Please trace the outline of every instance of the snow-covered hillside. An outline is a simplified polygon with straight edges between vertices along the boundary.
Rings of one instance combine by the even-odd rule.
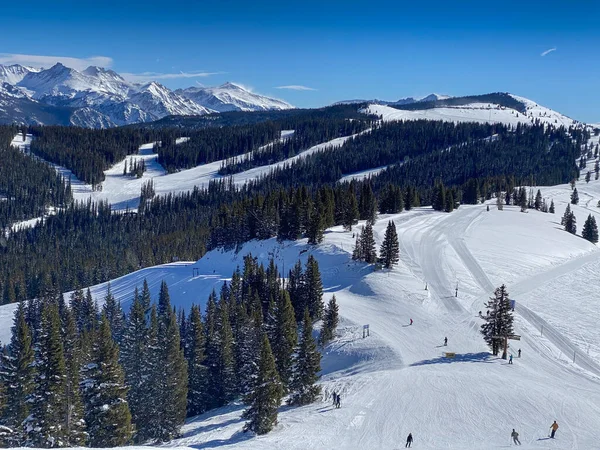
[[[401,110],[385,105],[373,104],[366,107],[365,112],[381,116],[384,121],[417,120],[438,120],[456,122],[503,123],[509,125],[515,125],[519,123],[532,124],[537,121],[554,126],[559,126],[563,125],[568,128],[578,122],[555,111],[540,105],[523,97],[512,95],[510,96],[524,104],[526,108],[525,114],[514,109],[492,103],[470,103],[459,106],[440,106],[433,108],[414,110]]]
[[[4,97],[6,117],[0,115],[0,121],[11,123],[15,121],[27,123],[68,124],[98,128],[152,121],[171,115],[201,115],[218,111],[240,110],[244,111],[289,109],[293,107],[282,101],[255,94],[238,85],[227,83],[217,88],[192,88],[175,92],[156,82],[142,84],[129,82],[114,71],[94,66],[79,71],[58,63],[48,69],[35,69],[18,65],[0,66],[0,85],[4,84],[3,92],[10,88],[21,95],[18,103],[0,91],[0,98]],[[23,97],[28,100],[27,106],[30,111],[27,115],[19,114]],[[40,115],[40,111],[46,111],[45,116],[34,121],[31,116]]]
[[[509,447],[511,429],[516,428],[526,449],[596,449],[600,398],[600,338],[597,328],[600,312],[594,305],[600,282],[600,252],[595,245],[561,230],[560,218],[572,190],[568,185],[541,188],[542,195],[556,204],[556,215],[531,210],[524,214],[511,205],[500,212],[492,205],[463,206],[449,215],[423,207],[391,216],[380,216],[374,228],[377,242],[381,243],[388,220],[396,222],[400,242],[401,264],[390,272],[352,261],[353,234],[337,227],[327,231],[323,244],[311,247],[304,242],[252,241],[238,252],[214,250],[197,262],[183,262],[144,269],[112,281],[111,290],[127,309],[135,287],[147,279],[155,299],[162,279],[167,281],[174,306],[204,305],[212,288],[218,289],[249,251],[265,264],[272,256],[283,271],[312,254],[320,263],[326,299],[336,293],[342,318],[336,341],[326,348],[322,364],[323,401],[301,408],[281,407],[278,427],[270,434],[257,438],[242,433],[241,404],[213,411],[188,422],[182,438],[167,445],[178,448],[345,448],[398,448],[410,431],[415,438],[414,448],[431,449],[449,448],[492,449]],[[515,364],[491,357],[478,331],[482,321],[477,315],[494,288],[504,282],[516,303],[516,330],[522,340],[510,342]],[[581,202],[572,208],[580,224],[590,212],[600,221],[600,180],[578,184]],[[13,305],[0,308],[0,338],[6,343]],[[342,409],[332,409],[328,396],[334,391],[341,393]],[[561,425],[555,441],[547,438],[548,428],[554,419]],[[101,302],[106,289],[106,284],[91,287],[93,295]],[[362,339],[362,326],[369,323],[371,336]],[[456,358],[444,358],[445,351],[456,352]],[[516,349],[522,349],[522,358],[516,358]],[[448,336],[448,347],[443,347],[443,338]]]

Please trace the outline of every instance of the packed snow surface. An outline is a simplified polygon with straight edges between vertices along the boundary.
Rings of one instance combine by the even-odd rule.
[[[525,449],[597,449],[597,430],[600,423],[600,311],[596,302],[600,281],[600,253],[597,246],[561,230],[560,219],[572,191],[569,185],[540,188],[544,197],[555,202],[556,215],[531,210],[524,214],[512,205],[499,212],[491,202],[489,212],[485,205],[463,206],[449,215],[424,208],[379,217],[373,230],[380,245],[389,219],[397,225],[400,244],[401,263],[390,271],[351,261],[354,236],[338,227],[327,230],[323,244],[311,247],[304,241],[278,243],[275,239],[249,242],[238,252],[213,250],[196,262],[178,262],[144,269],[111,281],[112,292],[128,310],[134,289],[146,279],[156,299],[161,281],[167,281],[174,306],[188,308],[193,302],[203,307],[210,292],[221,287],[249,251],[265,265],[272,256],[281,270],[286,271],[299,259],[304,263],[311,253],[320,262],[326,301],[335,293],[342,317],[335,341],[325,349],[322,365],[323,400],[302,408],[281,407],[276,430],[261,438],[242,433],[242,405],[231,405],[192,419],[184,426],[183,437],[166,445],[173,448],[316,449],[392,449],[402,447],[409,432],[415,437],[414,449],[492,449],[509,447],[511,429],[516,428]],[[516,301],[515,330],[522,340],[509,342],[514,365],[490,355],[479,333],[484,302],[502,282]],[[590,212],[599,220],[600,180],[577,184],[581,204],[572,207],[580,226]],[[0,338],[7,343],[14,305],[0,307]],[[107,284],[92,286],[92,294],[101,303]],[[548,429],[554,419],[560,424],[556,440],[548,439]],[[341,409],[331,408],[330,393],[341,393]],[[370,336],[362,339],[362,326],[370,325]],[[456,352],[455,358],[444,358],[444,352]]]

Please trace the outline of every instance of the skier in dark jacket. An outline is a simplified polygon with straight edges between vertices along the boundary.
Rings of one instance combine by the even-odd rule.
[[[447,346],[448,339],[446,336],[444,339],[444,346]]]
[[[413,441],[412,433],[409,433],[406,443],[405,448],[410,448]]]
[[[341,406],[340,401],[341,403],[341,398],[339,394],[337,394],[336,398],[336,402],[335,406],[336,408],[340,408]]]
[[[337,402],[337,393],[334,391],[332,394],[333,404],[334,408]]]
[[[514,430],[516,429],[513,429],[511,435],[512,438],[515,445],[521,445],[521,444],[518,437],[519,437],[519,433]]]

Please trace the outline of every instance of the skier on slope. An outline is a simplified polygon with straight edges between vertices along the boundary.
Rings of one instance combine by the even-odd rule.
[[[408,437],[407,438],[405,448],[410,448],[413,441],[412,433],[409,433]]]
[[[555,438],[555,434],[557,430],[559,427],[556,421],[556,419],[551,426],[550,429],[551,429],[551,433],[550,437],[553,439]]]
[[[448,339],[446,336],[444,339],[444,346],[447,346]]]
[[[519,433],[514,430],[516,429],[513,429],[511,435],[512,438],[514,443],[517,445],[521,445],[521,444],[518,437],[519,437]]]
[[[512,353],[509,357],[509,361],[508,364],[513,364],[513,357]]]
[[[520,359],[521,355],[521,349],[518,349],[518,356]]]
[[[335,406],[336,408],[340,408],[341,406],[340,401],[341,403],[341,398],[339,394],[337,394],[336,398],[336,402]]]
[[[413,319],[411,317],[410,319],[410,325],[414,324],[413,323]]]
[[[332,395],[333,403],[334,408],[337,402],[337,393],[334,391],[333,391]]]

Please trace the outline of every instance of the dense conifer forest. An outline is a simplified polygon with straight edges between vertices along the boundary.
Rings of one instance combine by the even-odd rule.
[[[317,261],[311,257],[303,268],[299,261],[290,272],[285,287],[273,259],[266,268],[249,254],[244,257],[243,269],[237,268],[218,293],[213,291],[207,301],[204,315],[196,305],[187,312],[172,309],[167,285],[163,281],[158,299],[152,299],[146,282],[135,291],[130,311],[123,311],[108,287],[102,308],[98,308],[89,291],[75,290],[67,305],[57,285],[46,277],[40,297],[20,304],[15,314],[11,340],[0,354],[1,423],[12,431],[0,434],[0,446],[61,447],[73,446],[112,447],[130,444],[162,443],[178,437],[185,419],[239,399],[247,405],[245,429],[261,434],[269,432],[277,420],[277,409],[286,394],[291,405],[305,405],[315,401],[321,392],[317,382],[321,357],[312,334],[312,321],[325,317],[324,336],[330,339],[338,319],[334,297],[324,309],[321,278]]]

